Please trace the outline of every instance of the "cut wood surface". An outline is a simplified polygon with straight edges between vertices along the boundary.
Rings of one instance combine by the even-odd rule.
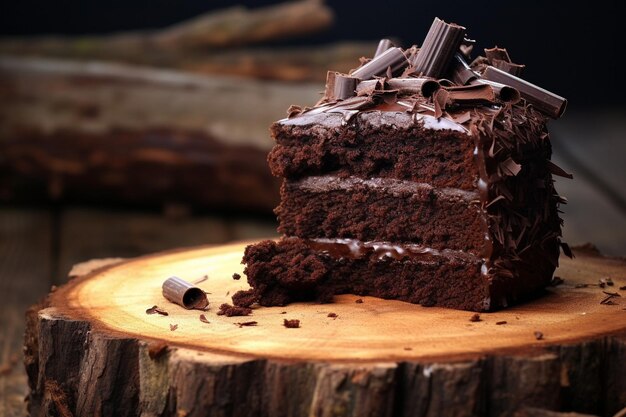
[[[480,321],[470,321],[472,313],[350,295],[338,296],[333,304],[300,303],[282,307],[255,309],[250,317],[216,316],[220,303],[229,302],[234,291],[246,288],[245,278],[233,280],[233,273],[242,273],[240,262],[245,243],[214,247],[201,247],[146,256],[106,266],[74,279],[50,295],[46,305],[32,311],[33,318],[25,339],[32,391],[29,404],[32,413],[66,409],[77,415],[104,415],[115,409],[117,415],[321,415],[399,415],[510,415],[526,406],[610,415],[626,405],[626,304],[620,296],[603,303],[609,292],[624,293],[618,289],[626,284],[626,262],[579,251],[575,260],[563,259],[557,274],[565,280],[533,301],[498,312],[481,314]],[[193,282],[208,276],[199,286],[209,293],[210,311],[185,310],[166,301],[161,294],[161,283],[172,274]],[[168,316],[145,314],[153,304],[167,310]],[[283,319],[300,319],[300,329],[284,328]],[[610,277],[615,285],[599,288],[598,279]],[[210,323],[200,321],[202,313]]]

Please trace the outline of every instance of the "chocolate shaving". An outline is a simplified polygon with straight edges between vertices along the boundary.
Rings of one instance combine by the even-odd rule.
[[[507,321],[499,321],[494,324],[498,325],[502,325],[507,324]]]
[[[499,60],[507,62],[511,62],[511,60],[506,49],[495,46],[494,48],[484,48],[485,55],[490,64],[493,65],[493,60]]]
[[[499,165],[505,175],[511,176],[515,176],[521,171],[522,167],[520,164],[516,163],[513,159],[509,157],[509,158],[501,162]]]
[[[359,304],[363,303],[363,301],[360,297],[359,299],[355,300],[355,303]]]
[[[204,323],[210,324],[210,322],[203,313],[199,316],[199,320]]]
[[[490,86],[482,84],[477,84],[475,85],[448,87],[444,87],[447,92],[448,90],[448,100],[453,103],[466,104],[470,103],[493,102],[495,101],[495,95],[494,91]]]
[[[535,331],[534,334],[536,340],[542,340],[544,337],[543,333],[539,331]]]
[[[294,319],[288,320],[290,319],[284,319],[283,322],[284,327],[289,328],[299,328],[300,326],[300,320]]]
[[[512,87],[499,83],[479,78],[479,79],[470,80],[470,84],[482,84],[490,86],[500,101],[504,103],[514,104],[518,103],[521,99],[521,95],[519,91]]]
[[[437,90],[433,96],[434,108],[435,109],[434,113],[434,117],[438,118],[442,117],[448,102],[449,92],[445,89]]]
[[[535,85],[515,76],[496,68],[488,65],[482,75],[483,79],[507,85],[518,90],[523,98],[541,112],[554,119],[559,118],[565,111],[568,101],[564,98]]]
[[[570,179],[573,179],[573,175],[567,172],[550,160],[548,160],[547,163],[549,171],[554,175]]]
[[[496,59],[492,60],[492,66],[508,73],[519,77],[522,73],[526,65],[522,65],[504,61]]]
[[[364,80],[370,79],[375,76],[380,76],[386,74],[389,67],[391,72],[395,74],[406,66],[408,62],[402,50],[396,46],[388,49],[384,52],[364,65],[353,71],[350,76]]]
[[[431,26],[421,47],[410,64],[414,67],[414,73],[431,77],[438,78],[444,75],[450,64],[452,58],[459,48],[464,38],[465,28],[455,24],[449,24],[438,18],[435,18]]]
[[[155,305],[147,309],[146,310],[146,314],[150,315],[154,314],[158,314],[163,316],[167,316],[169,315],[168,312],[160,308],[156,305]]]
[[[248,321],[246,322],[241,322],[233,323],[236,325],[240,328],[245,327],[257,326],[258,322],[256,321]]]
[[[292,105],[288,108],[287,112],[287,116],[288,118],[292,118],[301,114],[302,114],[303,110],[304,109],[300,106],[296,105]]]
[[[570,258],[573,258],[574,256],[568,244],[564,242],[560,242],[560,245],[562,249],[564,254]]]
[[[208,280],[208,275],[205,274],[204,276],[197,280],[192,283],[195,285],[196,285],[205,281]]]
[[[171,324],[169,325],[170,331],[174,331],[177,330],[178,326],[178,324]]]
[[[339,316],[336,313],[332,312],[330,313],[328,313],[327,317],[335,319]]]
[[[207,308],[209,304],[207,297],[204,291],[190,283],[178,277],[173,276],[164,281],[162,285],[162,294],[166,299],[187,309],[198,309],[202,310]]]
[[[374,57],[375,58],[379,56],[387,50],[393,47],[395,47],[395,45],[391,40],[387,39],[384,38],[379,41],[377,48],[375,52]]]
[[[401,94],[417,94],[423,97],[431,97],[441,86],[438,81],[430,78],[420,77],[412,77],[410,78],[391,78],[385,81],[391,89],[397,90]]]
[[[458,53],[454,55],[450,70],[451,78],[455,83],[461,85],[465,85],[474,80],[479,78],[479,74],[473,71],[467,63],[464,58],[461,54]]]

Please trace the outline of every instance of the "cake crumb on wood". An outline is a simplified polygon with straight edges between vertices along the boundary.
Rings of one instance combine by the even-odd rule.
[[[299,328],[300,326],[300,320],[294,319],[288,320],[290,319],[284,319],[283,322],[284,327],[289,328]]]
[[[216,315],[224,315],[228,317],[239,316],[246,316],[252,314],[252,309],[247,307],[232,306],[231,304],[223,303],[220,307]]]
[[[477,322],[481,321],[480,315],[477,313],[476,313],[472,315],[469,320],[471,322]]]

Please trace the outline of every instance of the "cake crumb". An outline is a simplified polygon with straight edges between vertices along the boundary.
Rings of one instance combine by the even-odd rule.
[[[480,315],[477,313],[476,313],[472,315],[469,320],[471,322],[477,322],[481,321]]]
[[[287,320],[289,319],[284,319],[283,322],[284,327],[289,328],[299,328],[300,326],[300,320],[295,319]]]
[[[232,305],[225,303],[220,306],[217,315],[224,315],[228,317],[239,316],[247,316],[252,313],[252,309],[247,307],[232,306]]]
[[[542,332],[540,331],[535,331],[534,334],[536,340],[543,340],[544,336]]]
[[[242,276],[238,273],[233,273],[232,278],[235,280],[239,280],[241,277]]]
[[[327,317],[336,319],[339,316],[335,313],[333,312],[329,312],[331,313],[328,313]]]
[[[507,321],[499,321],[494,324],[498,325],[502,325],[507,324]]]
[[[355,300],[355,303],[359,304],[363,303],[363,301],[360,297],[359,299]]]

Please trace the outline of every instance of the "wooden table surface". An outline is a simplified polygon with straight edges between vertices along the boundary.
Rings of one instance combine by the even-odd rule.
[[[25,416],[24,397],[27,393],[26,377],[21,360],[22,338],[24,327],[24,310],[48,292],[51,286],[63,284],[71,265],[88,259],[110,257],[131,257],[170,248],[273,236],[275,226],[271,217],[250,219],[230,216],[209,215],[195,216],[165,216],[158,213],[77,207],[0,207],[0,337],[0,416]],[[626,121],[621,116],[621,110],[585,114],[572,112],[551,127],[556,161],[565,169],[575,173],[575,181],[558,179],[557,184],[559,192],[569,198],[569,204],[565,206],[565,239],[573,244],[593,242],[607,255],[626,256],[626,164],[624,160],[626,153]]]

